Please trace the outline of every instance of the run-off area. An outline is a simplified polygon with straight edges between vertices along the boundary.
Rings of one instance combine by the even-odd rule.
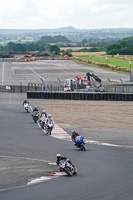
[[[26,158],[0,156],[0,190],[10,188],[22,186],[26,185],[31,181],[37,178],[51,174],[53,174],[56,170],[57,172],[57,166],[53,164],[49,164],[49,162],[41,160],[37,160]]]

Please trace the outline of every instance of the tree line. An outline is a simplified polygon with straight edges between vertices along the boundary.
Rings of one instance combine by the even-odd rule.
[[[38,55],[39,56],[41,51],[42,52],[41,55],[51,55],[51,54],[55,55],[59,55],[61,53],[60,52],[64,54],[70,54],[71,52],[71,50],[70,50],[66,52],[61,52],[59,47],[58,44],[59,43],[70,44],[70,46],[72,45],[70,40],[69,40],[64,36],[58,35],[60,36],[43,36],[36,42],[17,43],[11,42],[7,43],[7,45],[1,46],[0,47],[0,51],[3,52],[9,52],[13,53],[18,52],[35,52],[34,55]],[[107,54],[112,55],[120,54],[121,55],[133,55],[133,36],[117,41],[115,40],[117,39],[99,39],[92,39],[90,40],[84,39],[79,43],[77,43],[77,46],[81,46],[84,48],[83,49],[79,51],[86,52],[103,51],[103,50],[107,52]],[[84,47],[89,47],[88,46],[93,48],[88,49]],[[54,45],[49,44],[51,43],[54,43]],[[1,52],[1,56],[2,58],[2,53]],[[3,56],[6,56],[7,54],[6,55],[4,54]]]
[[[126,38],[119,41],[107,47],[107,54],[112,55],[117,55],[115,54],[124,55],[133,55],[133,35],[132,37]]]

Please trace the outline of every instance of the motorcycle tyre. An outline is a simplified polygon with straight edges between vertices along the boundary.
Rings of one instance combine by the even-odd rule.
[[[81,151],[86,151],[86,150],[84,145],[81,145],[80,147]]]
[[[64,172],[68,174],[70,176],[74,175],[73,174],[68,167],[66,168],[64,168]]]
[[[51,135],[52,130],[50,129],[48,129],[48,135]]]
[[[72,174],[76,175],[78,170],[75,166],[74,168],[74,173]]]
[[[35,116],[35,118],[33,117],[34,122],[37,123],[37,119],[38,120]]]

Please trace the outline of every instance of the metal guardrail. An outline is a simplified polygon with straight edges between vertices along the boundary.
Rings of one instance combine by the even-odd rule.
[[[42,87],[41,84],[32,84],[28,85],[0,85],[0,92],[4,92],[17,93],[26,93],[28,91],[42,91]],[[47,85],[45,86],[44,87],[44,91],[47,91],[47,89],[50,91],[61,91],[62,89],[62,92],[64,88],[60,86]]]
[[[105,92],[116,93],[133,93],[133,86],[128,85],[130,86],[122,86],[124,85],[120,86],[112,85],[107,85],[109,86],[105,86],[104,89]]]

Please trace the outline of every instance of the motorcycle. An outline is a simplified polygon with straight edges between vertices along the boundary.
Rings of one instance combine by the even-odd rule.
[[[28,114],[30,111],[30,107],[28,103],[24,103],[23,107],[27,112]]]
[[[46,134],[51,135],[51,134],[54,124],[47,124],[46,127]]]
[[[36,124],[39,118],[39,114],[37,110],[33,115],[33,119]]]
[[[65,160],[61,160],[59,163],[59,170],[62,171],[63,171],[70,176],[72,176],[77,173],[77,168],[72,166],[69,162],[64,159]]]
[[[76,145],[78,149],[79,148],[83,151],[87,150],[85,148],[85,143],[83,137],[79,136],[78,136],[74,139],[76,140],[75,147]]]
[[[46,118],[42,117],[40,119],[40,123],[41,129],[45,130],[43,129],[45,129],[45,124]]]

